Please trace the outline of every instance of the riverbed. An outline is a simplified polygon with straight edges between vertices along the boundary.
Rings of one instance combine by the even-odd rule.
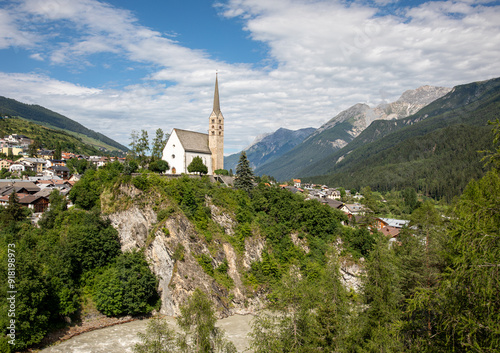
[[[144,319],[91,331],[74,337],[68,340],[42,350],[39,352],[48,353],[132,353],[134,345],[139,342],[137,335],[138,332],[145,332],[147,323],[149,319]],[[218,320],[216,326],[221,328],[226,331],[226,335],[234,344],[239,352],[250,352],[248,349],[248,339],[247,334],[251,331],[250,323],[253,317],[252,315],[234,315],[224,319]],[[175,319],[171,317],[164,317],[172,327],[176,328]]]

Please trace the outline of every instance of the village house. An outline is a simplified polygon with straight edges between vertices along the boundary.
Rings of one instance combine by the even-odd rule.
[[[4,159],[0,159],[0,170],[4,168],[6,169],[10,169],[9,168],[13,163],[13,161]]]
[[[64,166],[55,165],[51,167],[50,167],[43,171],[42,175],[52,178],[56,176],[62,178],[63,180],[67,180],[71,177],[71,173],[70,169]]]
[[[46,160],[48,160],[53,159],[55,150],[41,150],[37,152],[37,158],[42,158]]]
[[[47,160],[40,158],[24,157],[19,160],[19,161],[29,163],[30,167],[30,171],[31,170],[37,173],[42,173],[45,168],[47,164]]]
[[[391,238],[396,238],[400,232],[403,227],[408,227],[410,222],[409,220],[404,220],[385,218],[375,218],[375,226],[378,231],[383,234]]]

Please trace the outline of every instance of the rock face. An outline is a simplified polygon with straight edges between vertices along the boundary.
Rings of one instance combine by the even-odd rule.
[[[159,279],[158,289],[162,302],[160,313],[171,316],[179,315],[179,308],[195,289],[199,288],[209,294],[216,307],[220,317],[226,317],[233,314],[246,314],[254,312],[262,307],[262,301],[258,294],[250,292],[242,283],[241,273],[244,268],[248,268],[250,262],[260,258],[264,243],[255,238],[246,243],[246,251],[242,255],[237,253],[231,244],[214,238],[209,245],[182,212],[174,210],[167,218],[158,222],[154,208],[174,207],[166,200],[160,200],[154,195],[145,195],[140,191],[130,186],[121,188],[115,198],[119,200],[125,195],[133,200],[128,208],[107,214],[113,225],[118,231],[123,251],[143,248],[151,269]],[[202,255],[208,256],[211,260],[214,269],[227,260],[228,268],[228,275],[234,283],[230,290],[221,285],[203,270],[196,258]],[[207,200],[207,205],[211,210],[213,221],[221,227],[228,236],[234,235],[233,227],[235,223],[233,216],[225,213]],[[107,201],[102,199],[101,203],[103,210],[112,208],[107,205]]]

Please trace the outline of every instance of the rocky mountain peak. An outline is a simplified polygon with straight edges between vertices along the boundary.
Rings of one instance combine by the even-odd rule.
[[[440,87],[425,85],[413,90],[408,90],[404,92],[401,96],[396,102],[399,103],[405,103],[425,106],[427,105],[451,91],[451,88],[444,87]]]

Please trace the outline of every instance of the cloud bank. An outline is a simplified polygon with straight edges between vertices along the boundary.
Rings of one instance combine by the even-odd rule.
[[[430,1],[415,7],[398,7],[388,1],[369,2],[318,0],[232,0],[213,3],[223,20],[240,22],[251,40],[260,42],[268,50],[265,62],[230,62],[213,59],[210,48],[195,50],[137,20],[133,12],[94,0],[25,0],[0,3],[0,50],[14,49],[37,65],[45,64],[44,69],[25,71],[0,71],[0,94],[23,102],[40,104],[65,115],[124,144],[128,144],[131,130],[148,130],[151,137],[158,126],[168,132],[175,127],[205,132],[212,101],[215,69],[219,70],[221,107],[226,120],[226,151],[230,153],[243,149],[259,134],[283,127],[293,129],[319,126],[341,111],[356,103],[376,104],[397,98],[403,91],[425,85],[450,86],[499,76],[498,61],[500,54],[500,6],[492,1]],[[92,86],[64,77],[63,72],[84,73],[99,68],[117,74],[105,82]]]

